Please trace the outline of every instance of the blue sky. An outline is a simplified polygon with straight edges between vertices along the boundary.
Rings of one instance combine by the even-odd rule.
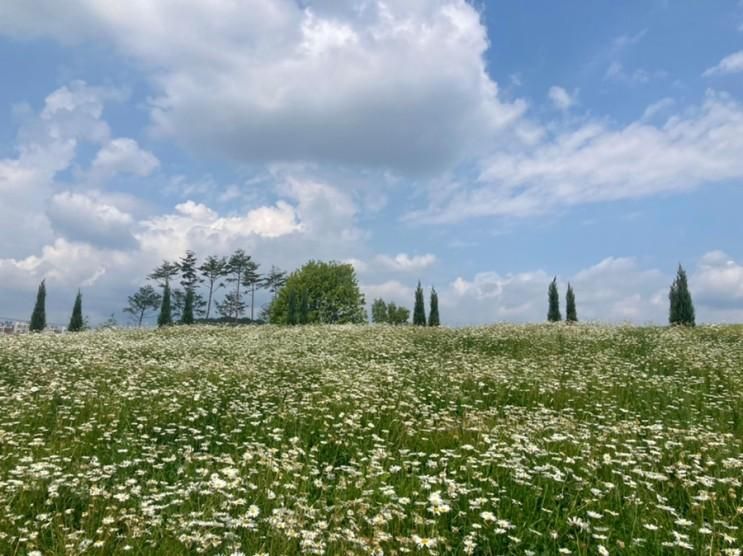
[[[443,322],[454,325],[545,320],[546,287],[554,274],[562,287],[574,283],[581,320],[664,322],[667,290],[679,261],[687,268],[701,322],[737,322],[743,318],[742,180],[743,176],[743,2],[702,3],[663,1],[576,4],[565,2],[466,2],[458,0],[362,0],[130,1],[125,8],[92,0],[6,0],[0,10],[0,216],[6,227],[0,239],[0,317],[28,317],[38,281],[48,280],[50,320],[65,323],[77,288],[83,290],[86,312],[95,323],[119,311],[153,266],[190,248],[202,256],[245,248],[263,267],[294,269],[311,257],[352,262],[368,300],[379,297],[410,305],[417,279],[439,290]]]

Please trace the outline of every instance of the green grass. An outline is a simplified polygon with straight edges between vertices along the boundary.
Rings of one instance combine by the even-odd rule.
[[[736,554],[743,544],[743,327],[681,329],[590,326],[500,326],[459,330],[380,327],[219,328],[209,327],[175,328],[163,331],[118,331],[59,336],[25,336],[0,339],[0,554],[248,554],[470,554],[674,554]]]

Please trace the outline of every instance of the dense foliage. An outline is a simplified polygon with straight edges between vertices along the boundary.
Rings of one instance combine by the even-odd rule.
[[[576,303],[575,294],[571,284],[568,284],[566,296],[566,322],[578,322]]]
[[[31,331],[42,331],[46,326],[46,311],[45,307],[46,303],[46,291],[45,280],[42,280],[38,288],[35,304],[32,313],[29,327]]]
[[[743,526],[743,329],[737,327],[645,328],[578,326],[504,326],[456,330],[412,327],[174,327],[153,331],[132,330],[0,338],[0,554],[200,554],[532,554],[738,554]]]
[[[425,310],[424,293],[419,280],[415,292],[415,299],[413,313],[413,324],[419,326],[426,326],[427,322]]]
[[[310,261],[301,268],[290,275],[285,284],[278,292],[269,310],[271,323],[280,324],[326,323],[331,324],[358,323],[367,322],[364,297],[359,288],[354,269],[352,265],[333,262]]]
[[[557,322],[562,320],[559,305],[559,295],[555,276],[550,284],[548,290],[548,309],[547,320],[550,322]]]
[[[688,285],[687,276],[685,270],[679,265],[676,278],[670,288],[669,295],[669,322],[673,325],[680,325],[695,326],[695,311]]]
[[[67,330],[71,332],[78,332],[83,330],[84,326],[84,321],[82,311],[82,296],[79,290],[74,301],[73,309],[70,320],[68,325]]]

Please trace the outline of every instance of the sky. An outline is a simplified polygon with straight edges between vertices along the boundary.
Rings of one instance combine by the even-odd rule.
[[[575,290],[580,321],[662,323],[667,320],[668,290],[679,263],[686,267],[699,322],[741,322],[743,311],[743,1],[529,2],[442,0],[136,0],[121,3],[93,0],[2,0],[0,16],[0,318],[29,319],[39,281],[46,279],[48,321],[66,324],[78,288],[83,292],[84,312],[94,324],[113,314],[123,324],[126,300],[162,260],[175,260],[190,248],[203,258],[243,249],[266,270],[273,265],[292,271],[311,258],[353,263],[368,303],[378,297],[411,307],[416,283],[438,290],[442,323],[453,326],[546,320],[548,283],[556,276],[562,295],[569,281]]]

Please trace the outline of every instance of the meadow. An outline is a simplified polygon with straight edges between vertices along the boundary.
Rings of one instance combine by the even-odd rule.
[[[351,325],[330,327],[188,327],[159,330],[127,330],[0,338],[0,554],[226,554],[740,554],[743,543],[743,329],[738,327],[643,328],[584,325],[495,326],[460,330]]]

